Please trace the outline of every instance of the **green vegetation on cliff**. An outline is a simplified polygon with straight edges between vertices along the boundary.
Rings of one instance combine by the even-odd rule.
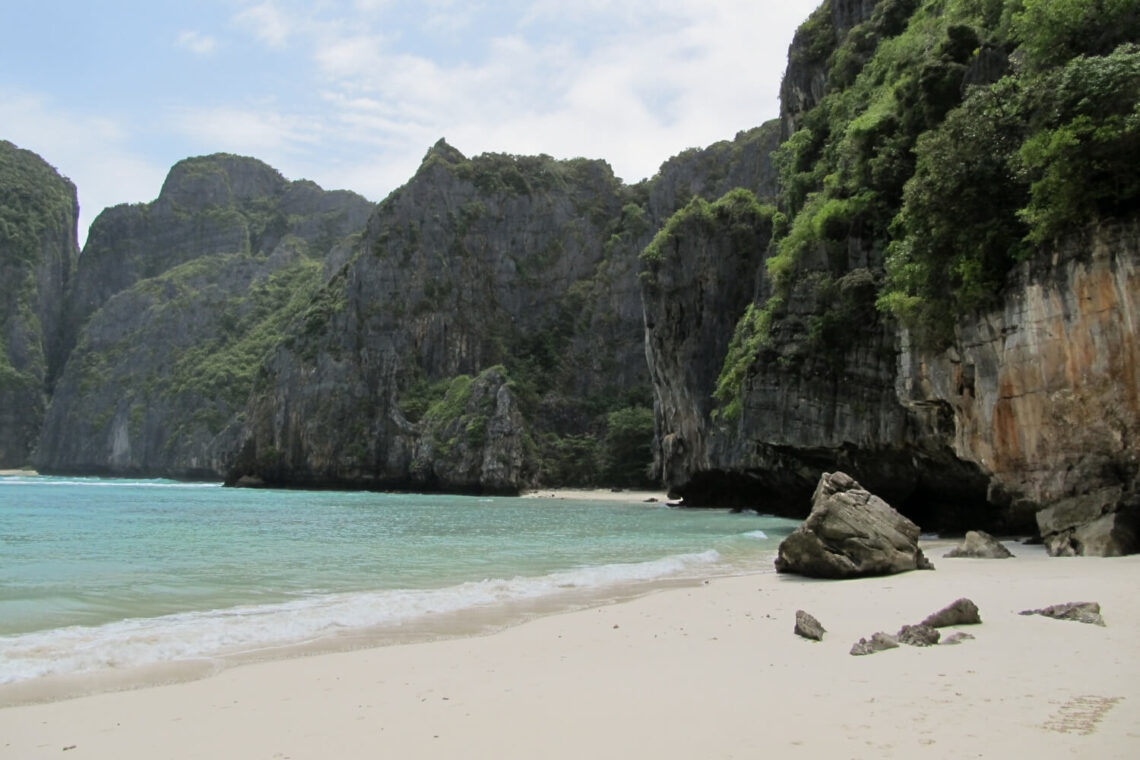
[[[992,85],[971,88],[962,105],[951,112],[937,128],[922,135],[916,147],[917,165],[893,224],[886,265],[888,280],[878,303],[918,332],[920,338],[935,344],[948,340],[956,316],[993,303],[1011,266],[1058,236],[1093,223],[1129,214],[1140,201],[1140,182],[1134,170],[1140,160],[1140,47],[1127,43],[1098,56],[1096,47],[1067,61],[1057,59],[1055,40],[1038,49],[1049,37],[1030,38],[1017,49],[1030,62]],[[1014,15],[1014,30],[1037,29],[1025,19],[1042,4],[1027,4],[1025,15]],[[1113,27],[1073,35],[1077,39],[1099,40],[1118,31]]]
[[[76,212],[75,188],[37,155],[0,139],[0,390],[44,385],[51,346],[57,336],[43,333],[57,329],[55,324],[42,324],[41,304],[58,311],[64,286],[74,264],[74,241],[66,240],[69,233],[73,236]],[[58,279],[55,283],[41,281],[45,273]],[[56,263],[50,260],[53,255],[60,258]]]
[[[746,242],[751,246],[757,229],[766,227],[771,224],[776,211],[774,207],[761,204],[753,192],[737,187],[712,203],[701,197],[694,198],[672,216],[641,253],[640,258],[646,266],[641,279],[652,284],[655,270],[675,253],[681,241],[688,238],[702,239],[714,233],[726,233],[732,242]]]
[[[880,0],[867,18],[837,35],[831,0],[826,0],[797,33],[783,90],[789,136],[773,157],[781,175],[768,275],[770,290],[743,314],[722,369],[715,394],[724,417],[738,417],[741,386],[753,361],[774,344],[782,362],[813,355],[828,365],[879,320],[875,308],[900,321],[924,345],[945,344],[959,316],[994,302],[1011,267],[1060,234],[1134,211],[1140,201],[1140,48],[1140,6],[1130,0]],[[808,82],[825,83],[809,93]],[[651,246],[647,259],[661,255]]]
[[[9,142],[0,139],[0,249],[3,253],[3,263],[6,268],[18,262],[24,265],[38,264],[43,233],[53,228],[66,228],[73,214],[74,186],[34,153],[20,149]],[[6,294],[14,284],[5,280],[0,285]],[[0,303],[10,303],[7,298]]]
[[[89,435],[103,440],[119,414],[127,414],[129,439],[139,444],[138,456],[157,468],[165,455],[178,462],[181,449],[191,441],[208,440],[221,433],[243,409],[265,356],[287,333],[287,326],[303,312],[320,281],[321,263],[300,255],[289,262],[270,263],[266,258],[242,253],[206,256],[178,266],[154,278],[143,280],[111,301],[104,310],[96,314],[75,350],[60,390],[62,408],[81,401],[86,411],[70,424],[72,438],[83,440]],[[141,470],[147,466],[141,461],[133,465]]]
[[[694,247],[717,246],[713,248],[745,261],[752,257],[759,258],[782,217],[773,206],[761,204],[752,192],[738,187],[711,203],[702,198],[695,198],[672,216],[641,254],[643,269],[640,277],[648,295],[660,289],[662,270],[668,267],[671,271],[681,265],[677,257],[695,255]],[[714,396],[730,407],[723,413],[730,417],[738,416],[739,410],[737,399],[744,376],[766,334],[764,324],[768,317],[766,311],[750,305],[741,319],[728,350],[725,366]]]
[[[64,293],[75,265],[77,204],[75,187],[39,156],[0,139],[0,468],[26,465],[37,436],[56,369],[61,362],[60,335]]]
[[[245,403],[253,384],[256,373],[269,350],[284,338],[288,324],[305,311],[320,282],[321,263],[302,257],[287,266],[255,278],[244,292],[219,293],[208,301],[216,311],[217,329],[211,339],[198,343],[178,356],[167,374],[156,380],[155,391],[176,394],[191,392],[207,398],[224,401],[231,413]],[[155,285],[170,283],[184,284],[193,279],[193,272],[207,266],[223,273],[228,262],[223,260],[199,260],[164,274]],[[229,415],[219,415],[209,428],[216,434],[229,420]],[[186,294],[189,299],[201,299],[204,294],[200,290]],[[178,308],[175,302],[163,308]]]

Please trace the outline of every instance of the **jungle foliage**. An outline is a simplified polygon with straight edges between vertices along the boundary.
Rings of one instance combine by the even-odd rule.
[[[922,345],[945,346],[959,316],[994,303],[1011,268],[1060,236],[1134,212],[1140,200],[1140,62],[1140,4],[1128,0],[881,0],[868,19],[839,35],[835,30],[830,0],[801,26],[792,49],[783,96],[807,106],[784,117],[792,131],[774,156],[781,178],[768,272],[771,291],[743,315],[722,370],[716,395],[723,415],[732,418],[739,412],[739,393],[749,366],[765,352],[775,332],[824,356],[845,350],[854,332],[884,316],[899,320]],[[864,267],[856,288],[847,288],[847,299],[836,305],[859,319],[806,318],[788,312],[788,302],[828,304],[843,276]],[[826,84],[818,100],[789,88],[821,71]]]

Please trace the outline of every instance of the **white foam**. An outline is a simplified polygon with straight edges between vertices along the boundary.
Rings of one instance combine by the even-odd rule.
[[[241,606],[233,608],[118,621],[94,627],[75,626],[0,638],[0,683],[15,683],[45,676],[144,666],[167,662],[225,656],[268,647],[302,643],[341,632],[404,623],[426,615],[563,594],[573,589],[602,589],[628,582],[680,576],[691,570],[721,561],[719,553],[713,550],[700,553],[672,556],[648,562],[585,567],[540,576],[481,580],[438,589],[405,590],[315,595],[277,604]]]
[[[223,483],[205,482],[188,483],[169,481],[146,481],[83,479],[60,479],[41,477],[13,476],[0,477],[0,485],[70,486],[98,487],[111,488],[141,488],[186,489],[217,488],[222,487]]]
[[[767,539],[768,535],[762,530],[755,530],[741,534],[745,537],[759,539]]]

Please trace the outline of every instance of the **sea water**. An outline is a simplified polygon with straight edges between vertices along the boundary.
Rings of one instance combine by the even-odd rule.
[[[663,505],[604,501],[347,492],[251,490],[159,480],[117,480],[0,475],[0,684],[228,657],[379,631],[412,629],[444,614],[456,618],[511,606],[550,609],[599,601],[656,582],[767,569],[779,541],[795,527],[792,521],[722,510],[680,510]]]

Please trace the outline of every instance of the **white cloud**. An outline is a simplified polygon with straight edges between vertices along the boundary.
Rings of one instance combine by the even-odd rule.
[[[235,22],[249,31],[262,43],[272,48],[283,48],[294,31],[294,21],[276,6],[271,0],[249,7],[235,16]]]
[[[176,39],[176,44],[180,47],[200,56],[207,56],[213,53],[217,47],[217,40],[210,36],[201,34],[195,31],[189,30],[185,30],[180,33]]]
[[[172,128],[188,138],[202,153],[225,152],[242,153],[264,158],[270,155],[311,149],[320,150],[319,142],[324,130],[318,118],[280,112],[275,102],[268,101],[245,106],[186,107],[175,109],[168,115]]]
[[[355,34],[339,35],[329,34],[326,38],[318,42],[313,53],[313,58],[319,67],[326,75],[335,79],[351,80],[364,72],[372,71],[385,63],[382,53],[383,39],[377,35]]]
[[[364,13],[373,13],[388,8],[393,4],[393,0],[353,0],[352,4],[355,9]]]
[[[763,6],[750,0],[689,0],[668,4],[666,13],[659,2],[590,0],[573,4],[536,0],[515,16],[515,27],[484,31],[479,56],[447,65],[398,46],[403,40],[384,36],[366,24],[326,26],[313,42],[313,57],[331,92],[337,127],[357,134],[371,128],[370,140],[419,155],[438,135],[445,135],[466,152],[497,150],[606,158],[630,182],[653,174],[662,161],[681,150],[726,138],[777,114],[778,88],[793,30],[815,6],[814,0]]]

